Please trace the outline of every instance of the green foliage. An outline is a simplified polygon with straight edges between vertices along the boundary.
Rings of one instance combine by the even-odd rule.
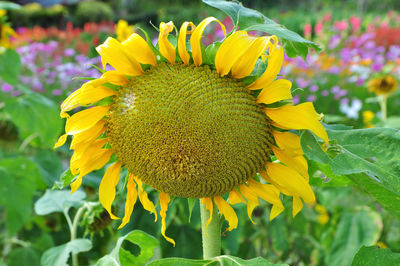
[[[352,213],[348,212],[343,213],[337,228],[337,231],[325,260],[325,265],[334,265],[341,266],[350,265],[355,254],[363,245],[373,245],[379,238],[382,228],[382,221],[379,215],[375,212],[366,209],[358,211]]]
[[[149,259],[153,258],[159,254],[159,244],[158,240],[142,231],[138,230],[135,230],[119,238],[115,247],[110,253],[99,260],[96,265],[98,266],[115,265],[144,265]],[[141,252],[136,256],[129,251],[122,247],[124,241],[127,241],[139,247]]]
[[[32,200],[36,189],[43,188],[44,184],[40,177],[40,173],[36,165],[31,161],[23,157],[16,157],[18,158],[6,159],[2,159],[0,162],[0,205],[5,207],[6,213],[5,217],[6,221],[7,230],[10,236],[12,236],[16,234],[30,218],[32,210]]]
[[[6,1],[0,1],[0,9],[6,10],[19,9],[22,7],[18,4]]]
[[[16,266],[27,265],[36,266],[40,265],[40,258],[36,251],[33,249],[29,247],[21,247],[14,249],[10,254],[8,261],[8,265],[11,266]]]
[[[59,108],[57,104],[51,100],[37,93],[28,93],[21,96],[6,98],[4,102],[4,107],[3,111],[7,118],[13,122],[17,127],[19,132],[19,136],[27,142],[24,145],[30,144],[34,146],[49,148],[53,147],[61,131],[63,123],[59,116]]]
[[[12,85],[14,85],[18,82],[18,78],[21,70],[21,62],[20,58],[18,54],[15,50],[11,49],[8,49],[1,53],[0,54],[0,62],[7,62],[7,64],[0,64],[0,78],[6,82]]]
[[[351,265],[354,266],[385,266],[400,265],[400,253],[393,253],[390,249],[386,248],[380,248],[376,246],[363,246],[356,254],[353,261]]]
[[[113,11],[110,6],[105,3],[98,1],[81,1],[83,2],[79,2],[75,14],[77,22],[81,25],[82,25],[87,22],[94,22],[111,21],[113,16]]]
[[[224,255],[225,256],[220,256],[207,260],[195,260],[179,258],[168,258],[154,261],[145,265],[154,266],[168,265],[181,266],[187,265],[190,266],[198,266],[202,265],[215,266],[221,265],[226,266],[242,265],[253,266],[276,266],[280,265],[283,266],[289,264],[275,264],[270,262],[265,259],[260,257],[248,260],[244,260],[240,258],[232,256]]]
[[[63,212],[68,213],[68,210],[72,207],[78,207],[82,205],[84,200],[86,196],[85,193],[79,190],[72,194],[68,191],[64,190],[58,191],[51,190],[47,190],[45,194],[38,200],[36,202],[34,207],[35,211],[38,215],[46,215],[55,212]]]
[[[399,176],[400,170],[400,165],[398,159],[400,156],[400,135],[398,130],[385,128],[362,129],[356,130],[335,130],[327,128],[327,131],[331,142],[336,144],[331,145],[327,153],[323,151],[313,135],[308,132],[304,132],[301,138],[302,146],[306,156],[310,159],[319,163],[329,165],[334,175],[346,175],[368,193],[372,195],[382,206],[400,216],[400,180]],[[381,147],[385,147],[383,151]]]
[[[62,266],[68,266],[67,262],[70,254],[77,254],[81,252],[85,252],[90,250],[92,248],[92,244],[90,240],[86,239],[75,239],[62,245],[54,247],[48,250],[42,255],[41,260],[41,265],[46,266],[55,266],[53,265]]]
[[[322,50],[317,44],[305,39],[295,32],[289,30],[282,25],[279,24],[257,11],[252,9],[246,8],[236,2],[220,0],[201,0],[206,4],[221,10],[231,17],[232,21],[238,26],[240,30],[251,31],[259,31],[275,35],[280,39],[285,49],[286,53],[290,57],[294,57],[299,55],[306,59],[309,47],[317,51]]]
[[[72,181],[75,176],[74,176],[70,170],[71,169],[67,169],[61,174],[59,180],[55,181],[53,187],[55,189],[62,189],[68,186]]]

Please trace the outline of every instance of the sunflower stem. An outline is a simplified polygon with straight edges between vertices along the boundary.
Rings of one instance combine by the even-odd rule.
[[[218,212],[217,205],[216,207],[214,203],[213,209],[212,220],[207,229],[206,226],[207,222],[210,217],[210,212],[206,208],[205,204],[203,204],[200,199],[201,224],[202,232],[203,257],[203,259],[209,259],[221,255],[221,225],[220,218]]]
[[[382,95],[380,100],[381,110],[382,118],[383,122],[386,122],[387,118],[387,95]]]

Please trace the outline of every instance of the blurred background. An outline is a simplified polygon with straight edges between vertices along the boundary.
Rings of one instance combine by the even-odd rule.
[[[63,171],[68,168],[71,151],[65,146],[55,152],[52,148],[62,130],[64,122],[59,118],[59,104],[85,81],[78,77],[99,77],[101,73],[96,68],[102,65],[94,48],[111,35],[121,40],[133,32],[141,33],[140,28],[146,30],[154,43],[158,40],[156,28],[161,21],[173,21],[178,28],[183,21],[192,21],[196,24],[207,16],[215,16],[231,29],[233,23],[225,14],[198,1],[172,0],[120,0],[110,1],[44,0],[36,1],[22,0],[18,1],[3,1],[10,9],[0,15],[0,46],[10,49],[0,54],[0,159],[0,239],[1,265],[39,265],[45,251],[65,243],[71,238],[64,208],[48,210],[37,204],[39,199],[53,201],[62,200],[70,202],[67,212],[73,218],[80,204],[97,201],[97,190],[103,170],[91,174],[85,179],[82,194],[75,199],[70,199],[69,193],[44,195],[46,190],[68,188],[70,177]],[[244,0],[243,5],[254,9],[321,46],[322,52],[311,51],[307,57],[285,58],[281,74],[293,82],[294,103],[311,101],[324,116],[324,122],[344,124],[356,128],[388,127],[400,128],[400,94],[398,88],[400,69],[400,1],[394,0],[327,0],[323,1],[301,0]],[[399,215],[383,208],[345,177],[329,175],[329,168],[324,175],[310,164],[310,181],[316,193],[318,205],[308,206],[293,219],[290,208],[270,223],[267,205],[263,202],[253,213],[255,224],[251,223],[243,206],[237,208],[239,228],[223,236],[223,253],[247,259],[259,256],[268,258],[271,262],[295,265],[350,265],[355,254],[362,245],[379,245],[400,253],[400,230]],[[77,236],[92,239],[92,247],[78,256],[82,266],[94,263],[114,247],[116,239],[134,229],[140,229],[160,240],[160,254],[164,257],[202,258],[199,209],[198,203],[193,206],[185,200],[175,200],[169,210],[167,235],[175,239],[177,247],[173,247],[160,236],[160,222],[154,223],[154,218],[137,203],[129,225],[117,231],[118,223],[113,223],[98,204],[83,214],[77,225]],[[203,39],[205,44],[221,38],[221,32],[210,26]],[[117,194],[115,207],[117,212],[124,212],[125,193]],[[137,255],[139,251],[135,245],[127,243],[124,248]],[[152,200],[158,196],[149,190],[149,195]]]

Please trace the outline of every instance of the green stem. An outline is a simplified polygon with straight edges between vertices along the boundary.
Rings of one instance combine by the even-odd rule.
[[[210,216],[210,212],[207,210],[205,205],[200,201],[201,221],[202,233],[203,255],[203,259],[209,259],[221,255],[221,226],[220,219],[217,208],[214,203],[213,209],[212,220],[207,229],[206,226],[207,222]]]
[[[380,101],[381,111],[383,123],[384,122],[387,120],[387,97],[386,95],[382,95]]]
[[[82,215],[87,208],[88,206],[85,204],[79,208],[73,220],[71,234],[71,241],[75,240],[76,238],[76,234],[78,226],[79,221]],[[73,252],[72,257],[72,265],[74,266],[78,266],[78,254],[74,254]]]

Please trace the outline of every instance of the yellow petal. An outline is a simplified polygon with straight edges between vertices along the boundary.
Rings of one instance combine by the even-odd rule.
[[[218,50],[216,54],[215,61],[215,66],[218,73],[222,76],[227,75],[236,61],[243,55],[245,56],[246,49],[257,39],[248,35],[246,31],[237,31],[228,37],[221,45]]]
[[[276,142],[279,148],[286,151],[286,153],[290,153],[292,157],[293,156],[299,156],[304,154],[304,153],[301,147],[300,138],[298,135],[289,132],[285,132],[275,131],[274,129],[273,134]]]
[[[135,33],[134,33],[128,37],[128,39],[122,42],[122,45],[125,49],[127,54],[128,53],[129,54],[140,63],[145,64],[156,65],[156,59],[155,55],[145,40],[139,35]]]
[[[202,198],[202,204],[205,204],[206,209],[209,211],[210,215],[210,216],[206,223],[206,229],[208,229],[208,227],[212,220],[213,212],[213,203],[212,198]],[[208,232],[206,234],[208,237]]]
[[[53,148],[57,148],[64,145],[66,141],[68,135],[66,134],[62,134],[64,135],[61,135],[56,143]]]
[[[229,224],[229,228],[228,226],[227,230],[231,231],[237,227],[238,223],[238,219],[236,214],[233,208],[220,196],[215,196],[214,199],[214,201],[219,211],[225,218],[228,222]]]
[[[99,200],[102,205],[107,211],[112,219],[119,219],[118,217],[113,214],[111,209],[113,201],[114,201],[116,193],[116,187],[119,181],[120,177],[121,165],[123,164],[120,162],[116,162],[107,169],[101,181],[99,188]]]
[[[295,196],[293,196],[293,197],[292,214],[294,218],[303,207],[303,204],[300,198],[301,197]]]
[[[112,70],[113,71],[108,71],[104,73],[103,72],[102,78],[103,78],[109,83],[116,85],[124,86],[125,85],[129,82],[126,76],[118,71]]]
[[[131,56],[124,51],[122,44],[112,37],[108,37],[104,43],[96,47],[97,52],[99,53],[102,59],[103,68],[105,68],[106,64],[110,64],[113,68],[122,73],[126,75],[133,75],[131,76],[142,75],[143,71],[139,63]]]
[[[181,59],[184,63],[184,64],[189,65],[190,56],[187,50],[186,45],[187,42],[186,41],[187,34],[190,34],[194,30],[196,26],[191,22],[184,22],[181,27],[179,32],[178,43],[178,52]],[[189,32],[187,29],[189,27],[191,28]]]
[[[108,149],[101,149],[99,152],[92,157],[84,164],[80,166],[79,171],[80,175],[85,176],[91,172],[95,170],[97,170],[101,168],[109,161],[111,156],[113,153],[113,151]]]
[[[121,225],[117,228],[119,229],[125,226],[130,220],[130,218],[134,208],[134,206],[137,200],[137,191],[135,182],[133,180],[133,175],[129,174],[128,178],[127,189],[127,196],[125,206],[125,211],[123,219]]]
[[[246,204],[246,202],[243,198],[239,191],[235,190],[237,189],[232,189],[234,190],[230,191],[229,196],[229,204],[233,205],[237,204],[242,203]]]
[[[253,83],[247,87],[251,90],[255,90],[259,89],[264,88],[271,84],[274,79],[275,81],[275,79],[280,71],[283,61],[284,54],[283,49],[283,48],[278,45],[277,46],[273,48],[270,50],[270,54],[268,57],[268,64],[266,69],[264,73]]]
[[[71,143],[70,149],[74,149],[78,144],[92,142],[98,138],[105,130],[104,126],[106,122],[103,120],[101,120],[98,122],[92,127],[86,130],[79,133],[75,134]]]
[[[279,196],[280,193],[278,189],[276,189],[273,185],[263,184],[262,184],[258,182],[253,179],[249,179],[248,181],[249,187],[253,192],[252,193],[257,196],[268,202],[272,204],[278,204],[276,205],[282,204],[280,199]]]
[[[304,178],[294,170],[281,164],[277,163],[267,163],[267,173],[271,180],[271,184],[276,184],[280,187],[284,188],[290,192],[289,196],[301,196],[306,203],[311,203],[315,202],[315,196],[310,186]],[[287,191],[281,191],[284,193]]]
[[[308,165],[306,160],[302,155],[298,156],[292,157],[290,153],[286,153],[286,151],[272,146],[272,149],[274,153],[278,160],[287,166],[295,170],[299,173],[307,180],[309,179],[308,172]]]
[[[250,46],[247,47],[245,52],[235,63],[232,68],[232,77],[239,79],[248,76],[252,73],[253,70],[259,57],[264,54],[268,47],[272,46],[271,39],[276,43],[278,40],[276,36],[271,36],[267,37],[265,36],[256,38],[254,42],[252,42]]]
[[[270,220],[272,220],[278,216],[284,209],[284,207],[281,203],[279,206],[279,204],[277,205],[273,205],[271,209],[270,216]]]
[[[79,105],[83,106],[86,105],[98,102],[98,101],[110,96],[118,94],[117,93],[117,92],[105,86],[100,85],[95,87],[96,86],[85,85],[87,86],[83,86],[80,90],[82,90],[79,99]]]
[[[323,126],[319,121],[320,115],[316,113],[313,105],[310,101],[296,106],[291,106],[287,105],[277,108],[266,108],[265,111],[267,116],[278,124],[288,128],[309,130],[319,137],[329,146],[329,141],[328,136]]]
[[[65,130],[68,135],[73,135],[79,133],[88,129],[92,127],[104,117],[108,111],[110,107],[108,106],[97,106],[87,109],[86,109],[75,114],[68,119],[65,128]]]
[[[291,99],[292,97],[291,92],[291,88],[292,84],[290,81],[283,79],[278,79],[280,80],[273,81],[269,86],[265,87],[264,88],[259,95],[258,94],[257,101],[258,103],[271,104],[282,100]]]
[[[144,208],[145,209],[150,212],[155,214],[155,223],[157,220],[157,213],[154,205],[153,202],[150,201],[146,192],[146,191],[143,190],[143,184],[141,180],[137,177],[134,177],[135,180],[138,185],[138,192],[139,200]]]
[[[79,100],[81,92],[81,89],[78,89],[69,95],[63,102],[60,107],[61,107],[61,111],[60,116],[63,117],[70,117],[65,112],[69,111],[79,106]]]
[[[165,57],[171,64],[175,63],[176,54],[175,47],[169,42],[168,37],[169,33],[174,29],[174,25],[172,21],[171,21],[167,23],[161,22],[160,25],[160,30],[158,44],[159,44],[159,48],[161,55]]]
[[[82,178],[83,178],[80,174],[75,181],[70,184],[71,190],[71,194],[72,194],[80,187],[82,183]]]
[[[160,192],[159,194],[160,206],[160,215],[162,219],[162,223],[161,232],[163,236],[167,241],[171,243],[175,246],[175,241],[171,238],[170,238],[165,235],[166,227],[166,223],[165,218],[166,220],[166,212],[168,208],[168,203],[170,202],[170,198],[168,194],[163,192]]]
[[[240,184],[240,190],[243,196],[246,198],[247,202],[247,213],[249,218],[254,225],[255,223],[251,217],[252,215],[253,209],[259,205],[258,198],[254,193],[246,184],[242,184],[241,186]]]
[[[201,39],[204,31],[207,26],[208,25],[212,22],[214,21],[218,22],[221,27],[222,31],[223,31],[225,36],[226,36],[226,30],[224,25],[217,19],[213,17],[208,17],[199,23],[199,24],[193,32],[191,37],[190,39],[190,43],[192,50],[192,54],[193,60],[195,65],[198,66],[202,64],[201,43]]]
[[[74,152],[74,159],[75,160],[79,162],[77,164],[78,168],[83,165],[96,155],[96,154],[100,152],[105,144],[108,143],[108,138],[104,138],[102,139],[98,139],[91,142],[87,142],[80,144],[82,145],[77,146]],[[70,163],[73,164],[75,163]]]

